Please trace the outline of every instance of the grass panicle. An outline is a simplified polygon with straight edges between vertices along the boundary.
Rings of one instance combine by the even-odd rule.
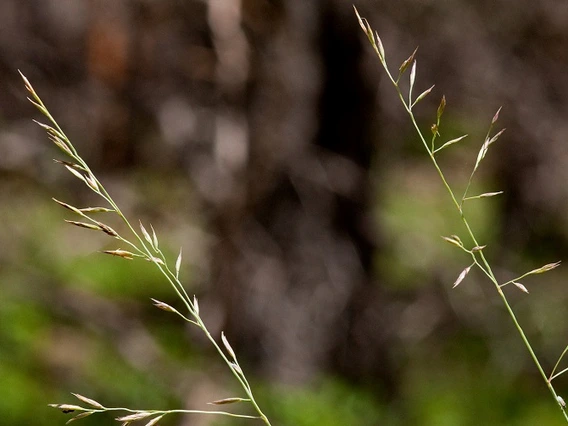
[[[211,403],[215,405],[224,405],[234,402],[243,402],[250,405],[254,415],[237,414],[226,411],[196,410],[137,410],[121,407],[107,407],[93,400],[78,394],[72,394],[87,406],[68,404],[50,404],[65,413],[78,413],[68,423],[97,413],[110,412],[123,412],[115,419],[125,425],[135,421],[147,421],[146,426],[156,425],[164,416],[175,413],[192,413],[227,416],[261,420],[265,425],[270,426],[270,422],[257,403],[250,385],[225,334],[221,334],[221,344],[210,334],[199,313],[198,299],[194,296],[190,297],[179,279],[182,259],[181,248],[173,267],[160,248],[158,238],[154,229],[150,224],[150,231],[140,222],[138,232],[75,148],[52,115],[27,78],[20,72],[26,88],[30,95],[29,100],[48,120],[48,124],[36,121],[47,133],[49,138],[67,158],[54,161],[62,165],[76,178],[83,182],[89,190],[100,196],[106,203],[107,207],[96,207],[78,208],[68,203],[53,198],[58,205],[80,217],[80,220],[65,220],[69,224],[90,230],[101,232],[117,240],[129,250],[118,248],[111,250],[104,250],[102,253],[129,260],[140,258],[153,263],[159,270],[179,298],[185,308],[185,314],[165,303],[152,299],[153,305],[164,311],[176,314],[185,321],[201,329],[228,367],[240,385],[246,396],[221,399]],[[93,218],[95,214],[99,216],[107,214],[117,215],[125,226],[128,237],[118,232],[99,219]]]
[[[94,400],[78,394],[73,394],[82,404],[50,404],[50,406],[74,415],[67,423],[99,413],[117,413],[116,421],[126,425],[136,422],[142,422],[147,426],[153,426],[166,416],[176,413],[217,415],[259,420],[269,426],[270,422],[257,403],[248,380],[226,336],[222,331],[219,342],[210,334],[200,315],[198,300],[195,296],[189,296],[180,280],[182,249],[172,265],[161,250],[156,232],[152,226],[147,227],[140,221],[137,227],[127,218],[68,138],[25,76],[20,72],[26,88],[30,95],[28,99],[46,119],[47,123],[35,122],[46,131],[48,137],[65,156],[64,160],[55,160],[105,202],[107,206],[79,208],[54,198],[57,204],[79,217],[80,220],[65,220],[71,225],[103,233],[113,238],[126,249],[118,248],[101,252],[128,260],[143,259],[155,265],[178,297],[185,309],[178,309],[156,299],[151,299],[154,306],[166,312],[175,314],[185,321],[199,328],[214,347],[241,387],[245,395],[219,399],[208,403],[214,406],[229,406],[236,403],[250,405],[253,414],[249,415],[218,410],[157,410],[135,409],[124,407],[107,407]],[[550,374],[546,373],[512,307],[504,290],[511,287],[526,293],[530,292],[522,281],[528,276],[548,272],[559,266],[560,262],[550,263],[522,274],[511,280],[502,283],[496,278],[491,265],[484,253],[485,245],[481,244],[464,209],[464,203],[501,195],[502,191],[491,191],[475,195],[468,194],[473,181],[492,144],[498,140],[505,130],[493,131],[501,111],[500,107],[493,116],[462,195],[458,195],[451,187],[436,158],[439,153],[465,140],[468,134],[440,143],[441,120],[447,105],[446,97],[442,96],[428,136],[420,129],[413,111],[420,102],[432,93],[434,85],[414,96],[417,79],[417,48],[396,70],[396,74],[392,74],[387,63],[385,50],[380,36],[355,8],[355,13],[359,24],[376,54],[402,105],[418,137],[430,159],[463,224],[464,234],[471,243],[466,245],[457,234],[441,238],[463,251],[469,259],[469,265],[462,270],[453,284],[453,289],[463,283],[472,269],[477,268],[492,283],[528,352],[556,404],[568,423],[568,416],[564,400],[556,391],[553,381],[568,372],[568,368],[559,370],[562,360],[568,352],[568,346],[563,350]],[[124,224],[128,237],[107,225],[101,218],[110,214],[118,216]],[[403,90],[401,83],[408,71],[407,90]]]
[[[550,263],[525,273],[514,279],[501,284],[496,277],[490,264],[484,253],[485,245],[480,244],[477,237],[463,208],[464,202],[501,195],[503,191],[494,191],[472,196],[469,195],[469,190],[479,167],[489,150],[490,146],[498,140],[506,129],[502,129],[493,134],[493,127],[497,123],[501,109],[500,107],[492,118],[486,135],[477,156],[476,161],[462,196],[458,196],[450,186],[435,156],[442,150],[465,139],[467,134],[444,143],[437,148],[436,141],[440,136],[441,118],[446,107],[446,99],[443,95],[436,114],[436,121],[431,126],[432,137],[429,143],[425,134],[420,130],[412,108],[421,100],[431,93],[432,87],[424,92],[412,102],[412,91],[416,83],[416,50],[402,64],[398,69],[397,78],[392,74],[387,64],[384,48],[377,32],[372,29],[368,21],[360,15],[355,7],[355,13],[362,29],[375,51],[386,75],[392,84],[417,134],[452,201],[463,224],[465,233],[473,243],[473,248],[468,249],[457,235],[442,238],[449,243],[463,250],[471,259],[471,264],[463,269],[454,283],[453,289],[463,282],[472,268],[476,267],[488,278],[493,285],[536,367],[567,422],[568,416],[565,403],[562,397],[558,395],[552,381],[568,371],[568,368],[556,373],[561,361],[568,351],[568,347],[563,351],[551,373],[547,375],[542,365],[515,314],[503,289],[506,285],[511,284],[523,293],[528,293],[528,289],[518,281],[530,275],[548,272],[559,266],[560,262]],[[405,94],[399,83],[405,72],[410,68],[410,72],[408,93]]]

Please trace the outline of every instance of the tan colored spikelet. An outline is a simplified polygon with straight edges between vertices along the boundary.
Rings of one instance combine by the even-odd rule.
[[[78,210],[83,213],[96,213],[113,212],[116,210],[112,209],[111,209],[103,207],[86,207],[88,208],[84,208],[78,209]]]
[[[501,111],[502,107],[499,107],[499,108],[492,119],[491,124],[493,125],[498,120],[500,111]]]
[[[490,139],[487,143],[488,146],[495,142],[506,130],[506,128],[504,128],[502,129]]]
[[[72,422],[77,420],[82,419],[91,415],[95,413],[92,411],[86,411],[88,412],[84,412],[77,415],[67,421],[66,424],[68,424]]]
[[[75,207],[63,202],[58,200],[54,198],[51,199],[61,206],[75,213],[82,215],[81,210]]]
[[[94,400],[81,395],[76,393],[72,393],[72,395],[76,397],[76,398],[89,405],[98,409],[104,409],[105,407],[101,404],[98,402]]]
[[[419,95],[413,103],[412,106],[414,106],[419,102],[425,98],[431,92],[435,86],[436,85],[432,85],[431,87],[427,89]]]
[[[166,414],[159,415],[161,416],[156,417],[148,422],[145,426],[153,426],[157,424],[165,415]]]
[[[179,278],[179,274],[182,260],[182,248],[180,247],[179,255],[178,256],[176,260],[175,267],[175,272],[176,278]]]
[[[142,220],[139,220],[139,224],[140,228],[145,240],[153,247],[153,241],[149,234],[143,225],[141,221]]]
[[[409,80],[410,84],[409,89],[409,100],[412,93],[414,87],[416,76],[417,61],[415,60],[414,59],[411,70]]]
[[[493,197],[498,195],[503,194],[503,191],[497,191],[495,192],[490,192],[477,195],[463,198],[464,201],[476,199],[486,198]]]
[[[513,284],[522,291],[528,294],[529,292],[527,288],[522,284],[518,282],[513,281],[512,284]]]
[[[193,305],[194,311],[196,316],[199,316],[199,306],[197,297],[194,294],[193,301]]]
[[[385,53],[383,44],[381,39],[376,31],[375,32],[375,36],[377,41],[377,45],[375,48],[376,51],[379,55],[379,57],[384,64],[385,62]]]
[[[237,397],[228,397],[230,398],[226,398],[210,402],[207,404],[214,405],[223,405],[236,403],[243,402],[247,402],[251,400],[243,398]]]
[[[96,222],[100,227],[103,232],[108,235],[113,237],[117,237],[120,235],[115,231],[109,226],[105,224],[100,222]]]
[[[54,408],[56,408],[60,410],[64,413],[70,413],[76,411],[76,410],[83,411],[85,410],[85,408],[77,405],[67,404],[50,404],[47,406]]]
[[[160,265],[165,265],[164,261],[161,259],[157,257],[152,256],[147,258],[146,259],[146,260]]]
[[[221,338],[224,345],[227,351],[231,356],[235,361],[236,359],[236,355],[234,351],[228,341],[224,333],[225,332],[221,332]]]
[[[32,95],[36,95],[36,94],[31,84],[25,75],[18,69],[18,73],[19,73],[24,82],[25,87]]]
[[[115,420],[123,422],[130,422],[144,419],[153,415],[153,413],[147,412],[139,412],[125,416],[117,417]]]
[[[399,75],[402,75],[411,64],[413,64],[416,54],[418,50],[418,47],[416,47],[416,48],[412,54],[403,62],[399,68]]]
[[[70,167],[74,169],[82,171],[86,171],[85,168],[77,164],[66,161],[55,159],[53,159],[54,162],[65,166]]]
[[[178,313],[178,311],[170,305],[156,299],[152,298],[153,305],[162,310],[167,312]]]
[[[157,236],[155,231],[151,223],[150,225],[152,232],[152,238],[153,244],[155,249],[158,250],[159,246],[159,244]]]
[[[462,248],[463,246],[463,244],[460,238],[456,235],[453,235],[449,237],[442,236],[443,239],[447,242],[458,247]]]
[[[67,169],[69,171],[76,177],[84,182],[88,185],[86,179],[86,177],[81,173],[74,169],[76,168],[69,166],[66,163],[65,166]]]
[[[466,277],[470,270],[472,266],[473,265],[470,265],[462,271],[454,283],[452,288],[456,288],[463,280]]]
[[[35,101],[28,97],[27,96],[27,100],[37,108],[41,113],[45,114],[47,111],[45,107],[41,104]],[[38,99],[40,98],[35,98]]]
[[[446,105],[446,100],[445,95],[443,95],[440,103],[437,110],[437,120],[441,120],[440,119],[445,109]]]
[[[557,261],[559,262],[551,263],[547,264],[537,269],[535,269],[527,273],[526,275],[538,274],[547,272],[560,266],[561,261]]]
[[[64,141],[60,138],[56,136],[49,134],[48,137],[52,142],[66,154],[70,156],[74,155],[73,154],[72,152]]]
[[[465,139],[468,135],[466,134],[451,140],[445,143],[434,151],[435,152],[441,151],[449,146],[461,141],[461,140]]]
[[[62,137],[61,133],[56,130],[51,126],[34,119],[31,120],[50,134],[60,137]]]
[[[85,181],[89,187],[90,188],[95,192],[97,193],[100,191],[96,180],[93,175],[86,175],[85,177]]]
[[[356,14],[359,24],[363,31],[366,33],[367,31],[366,25],[364,24],[363,17],[362,19],[356,7],[353,5],[354,10]],[[25,78],[24,76],[24,81],[28,81]],[[22,76],[23,78],[23,75]]]
[[[93,230],[102,231],[102,229],[100,226],[88,223],[75,221],[67,220],[64,221],[68,223],[79,227],[80,227]]]
[[[125,259],[132,260],[136,255],[128,251],[118,249],[114,250],[105,250],[101,252],[109,255],[121,257]]]
[[[243,374],[243,372],[240,366],[236,363],[231,362],[230,365],[231,368],[240,375],[242,376]]]

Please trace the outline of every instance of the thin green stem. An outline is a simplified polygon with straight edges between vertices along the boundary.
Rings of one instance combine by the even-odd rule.
[[[251,388],[241,368],[236,359],[234,360],[238,370],[233,367],[233,362],[229,360],[227,356],[215,339],[212,336],[199,316],[195,314],[195,318],[199,326],[226,364],[230,366],[230,369],[233,374],[240,383],[245,392],[250,399],[251,403],[259,415],[259,418],[268,426],[272,426],[266,415],[263,413],[254,396]]]
[[[220,415],[238,418],[251,419],[261,419],[261,417],[234,413],[224,411],[210,410],[173,409],[171,410],[139,410],[122,407],[105,407],[100,409],[83,408],[84,412],[98,413],[113,412],[121,412],[137,414],[147,414],[147,417],[162,415],[176,414],[195,414],[216,415]],[[78,407],[75,411],[79,411]]]
[[[183,413],[217,414],[235,417],[262,420],[267,426],[271,426],[267,417],[263,412],[255,399],[250,385],[231,348],[226,348],[231,352],[232,362],[227,356],[225,352],[212,336],[201,318],[196,305],[185,289],[178,277],[178,266],[176,261],[176,274],[171,270],[163,253],[157,246],[157,239],[154,234],[153,241],[141,224],[141,230],[144,236],[140,235],[114,200],[77,151],[26,78],[22,75],[27,89],[34,98],[29,100],[45,115],[53,127],[39,123],[48,133],[55,144],[77,163],[76,164],[64,163],[70,171],[109,204],[135,238],[135,243],[123,237],[100,222],[74,207],[58,202],[91,222],[105,232],[126,244],[147,260],[153,262],[185,305],[194,320],[186,317],[174,309],[170,308],[185,320],[194,324],[201,329],[238,381],[248,397],[245,401],[251,403],[258,416],[243,415],[220,411],[185,410],[147,411],[150,416],[167,414],[176,412]],[[128,412],[137,413],[142,411],[123,408],[106,408],[102,409],[86,409],[85,411],[93,412],[116,411],[120,410]],[[227,347],[229,343],[224,339],[224,343]]]
[[[479,246],[478,240],[463,211],[463,203],[466,198],[475,173],[485,152],[479,154],[478,159],[471,174],[460,202],[457,199],[438,163],[435,156],[435,141],[440,121],[440,113],[438,113],[436,124],[433,128],[434,133],[429,146],[416,120],[410,102],[407,102],[399,84],[400,76],[395,80],[389,70],[383,53],[374,48],[378,55],[380,61],[396,91],[400,100],[410,119],[414,128],[429,156],[460,217],[465,228],[474,245]],[[551,382],[553,378],[567,371],[568,369],[548,378],[533,348],[516,316],[491,267],[482,250],[478,252],[480,263],[474,253],[470,252],[474,259],[474,263],[480,268],[493,284],[503,303],[507,312],[530,355],[530,356],[556,402],[560,407],[565,419],[568,421],[568,417],[563,400],[557,394]],[[382,48],[382,43],[376,34],[376,40],[368,24],[360,18],[357,12],[360,21],[367,25],[361,25],[375,48],[377,40]],[[483,151],[492,142],[489,137],[498,113],[497,113],[492,121],[484,141]],[[568,350],[568,346],[558,361],[557,365]],[[521,278],[530,274],[530,272],[520,277]],[[557,369],[556,365],[553,372]]]
[[[555,374],[555,372],[559,365],[561,361],[565,355],[568,351],[568,346],[567,346],[562,353],[558,359],[550,375],[549,381],[551,381],[555,378],[567,371],[568,371],[568,369],[565,369],[560,372],[561,373]]]

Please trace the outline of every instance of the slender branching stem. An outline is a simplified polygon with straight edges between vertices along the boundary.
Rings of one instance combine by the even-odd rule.
[[[191,298],[179,278],[181,259],[181,250],[175,265],[175,273],[170,267],[165,255],[159,247],[158,239],[152,226],[152,237],[140,222],[140,233],[135,228],[78,152],[29,82],[26,77],[22,74],[26,88],[31,95],[30,102],[35,105],[48,120],[50,124],[37,123],[46,130],[51,139],[73,162],[60,161],[73,175],[85,183],[88,187],[108,203],[110,209],[104,208],[104,212],[112,212],[118,216],[134,239],[132,240],[124,237],[112,228],[88,214],[93,208],[79,209],[68,204],[55,200],[59,204],[77,214],[88,222],[67,221],[74,225],[103,232],[127,245],[133,252],[118,249],[103,252],[128,259],[139,257],[151,262],[156,266],[182,302],[188,313],[187,317],[174,308],[162,302],[154,300],[155,306],[166,311],[175,313],[186,321],[200,328],[237,380],[248,398],[230,398],[218,401],[219,404],[242,402],[250,403],[257,415],[243,415],[223,411],[179,410],[158,411],[154,410],[134,410],[126,408],[108,408],[95,401],[77,394],[74,395],[92,408],[88,408],[66,404],[57,404],[51,405],[66,412],[81,412],[72,421],[92,414],[111,411],[121,411],[134,414],[120,417],[116,419],[127,424],[131,421],[149,419],[148,425],[155,425],[165,414],[180,413],[194,413],[220,415],[261,420],[266,426],[271,426],[270,422],[257,403],[249,383],[226,337],[222,334],[223,348],[211,334],[200,316],[197,298]]]
[[[568,368],[554,374],[561,360],[568,351],[568,347],[564,350],[550,376],[546,375],[541,363],[514,312],[502,288],[506,285],[512,283],[521,289],[528,292],[524,286],[517,282],[520,279],[532,274],[546,272],[558,266],[559,262],[546,265],[538,269],[528,272],[513,280],[500,285],[493,271],[474,232],[464,212],[464,201],[473,199],[494,196],[502,192],[496,192],[483,194],[479,196],[467,197],[476,172],[489,147],[503,133],[504,129],[491,138],[493,127],[498,117],[500,109],[496,113],[492,120],[477,159],[462,196],[459,201],[447,180],[436,158],[436,154],[447,146],[461,140],[464,136],[449,142],[436,149],[435,144],[436,139],[439,134],[440,118],[447,102],[443,96],[437,115],[436,123],[432,127],[432,138],[429,145],[416,120],[413,109],[417,102],[431,92],[431,88],[425,91],[412,103],[412,92],[416,77],[416,49],[412,54],[400,67],[398,77],[394,78],[387,65],[384,48],[378,33],[374,32],[366,19],[362,18],[355,8],[359,24],[367,36],[377,55],[389,79],[393,85],[404,108],[417,134],[452,201],[455,206],[468,235],[477,250],[467,250],[456,235],[445,239],[449,242],[463,249],[471,255],[474,263],[489,279],[493,284],[505,308],[524,344],[528,351],[530,356],[556,402],[559,406],[566,421],[568,421],[565,402],[557,393],[552,383],[553,379],[568,371]],[[400,85],[402,74],[411,66],[409,93],[407,98],[404,94]],[[461,273],[454,286],[458,285],[469,271],[472,264]]]

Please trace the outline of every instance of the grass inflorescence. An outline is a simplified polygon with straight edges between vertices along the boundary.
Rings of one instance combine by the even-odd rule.
[[[96,207],[78,208],[68,203],[54,199],[57,204],[76,215],[79,220],[65,220],[71,225],[97,232],[102,232],[127,248],[105,249],[102,253],[130,260],[139,259],[151,262],[156,266],[184,305],[184,309],[180,310],[156,299],[152,299],[153,305],[164,311],[175,314],[200,329],[211,343],[237,380],[244,392],[245,397],[230,397],[210,402],[213,406],[226,406],[232,404],[248,404],[252,407],[253,415],[238,414],[227,411],[217,410],[141,410],[120,407],[107,407],[94,400],[78,394],[72,394],[85,405],[65,404],[50,404],[65,413],[76,414],[69,421],[78,420],[97,413],[112,412],[120,413],[115,419],[124,426],[137,422],[145,422],[146,426],[156,425],[164,416],[176,413],[217,415],[260,420],[266,425],[270,426],[270,422],[257,403],[248,380],[225,334],[221,332],[220,343],[209,332],[200,315],[198,299],[188,294],[180,280],[180,271],[182,260],[182,249],[173,264],[166,257],[160,247],[159,240],[153,226],[145,227],[140,220],[137,229],[123,213],[118,205],[78,152],[49,111],[26,77],[20,72],[26,88],[30,94],[29,101],[48,119],[48,124],[36,122],[47,132],[49,139],[65,154],[66,160],[55,160],[105,202],[107,207]],[[94,216],[116,214],[126,226],[130,238],[125,236]]]
[[[217,415],[259,420],[269,426],[270,422],[257,403],[248,380],[238,361],[237,356],[223,332],[218,340],[211,335],[200,315],[198,299],[188,294],[180,280],[180,271],[182,260],[182,251],[172,263],[161,250],[157,234],[150,224],[147,228],[141,221],[136,228],[125,215],[79,153],[53,117],[26,77],[20,73],[26,88],[30,94],[29,101],[47,118],[48,124],[37,122],[47,133],[49,138],[65,156],[65,160],[55,160],[105,202],[106,206],[78,208],[68,203],[54,199],[57,204],[73,213],[77,220],[65,220],[71,225],[97,232],[101,232],[114,239],[123,247],[101,252],[127,260],[141,259],[153,263],[171,287],[183,305],[183,310],[152,298],[153,305],[164,311],[172,313],[201,330],[230,370],[244,392],[245,396],[220,399],[209,403],[222,408],[231,404],[248,404],[253,414],[249,415],[220,410],[152,410],[121,407],[108,407],[90,398],[74,393],[80,404],[50,404],[55,408],[73,415],[70,422],[100,413],[116,413],[116,420],[125,426],[135,423],[150,426],[158,424],[165,416],[176,413]],[[465,280],[472,269],[477,268],[491,282],[537,369],[564,418],[568,422],[565,402],[554,387],[554,380],[568,372],[568,368],[560,369],[561,362],[568,352],[568,346],[564,349],[550,373],[546,373],[512,307],[504,290],[513,287],[525,293],[530,292],[521,281],[528,276],[548,272],[559,266],[561,262],[553,262],[519,275],[515,278],[504,282],[498,280],[484,252],[486,246],[479,241],[464,208],[465,204],[481,199],[499,196],[503,191],[490,191],[479,194],[471,194],[470,190],[478,170],[490,148],[501,136],[505,129],[493,132],[499,118],[500,108],[493,116],[464,190],[460,196],[452,189],[437,159],[439,153],[465,140],[465,135],[440,143],[440,129],[447,102],[445,96],[441,99],[428,135],[419,128],[413,109],[434,90],[433,85],[416,96],[414,92],[417,74],[416,50],[392,73],[387,64],[385,49],[378,34],[355,8],[358,22],[365,33],[413,126],[416,133],[431,161],[461,220],[468,243],[456,234],[442,237],[448,243],[461,250],[469,260],[454,282],[453,287],[457,287]],[[97,218],[106,215],[117,215],[127,228],[128,238]],[[406,74],[408,87],[407,91],[403,90],[401,83]]]
[[[434,85],[415,96],[414,91],[417,73],[416,50],[403,62],[396,73],[392,73],[387,63],[385,50],[379,34],[372,29],[368,21],[359,14],[355,7],[355,12],[359,23],[375,52],[388,78],[394,87],[401,103],[407,114],[420,140],[450,197],[453,204],[463,224],[467,236],[471,243],[466,245],[457,234],[442,239],[462,250],[470,259],[469,264],[459,274],[453,285],[454,289],[464,281],[472,268],[477,268],[486,276],[493,285],[536,367],[567,422],[568,416],[563,398],[558,394],[552,381],[568,371],[568,368],[557,372],[559,365],[568,351],[568,346],[561,354],[551,372],[547,374],[544,369],[521,325],[503,289],[510,284],[525,293],[529,292],[527,287],[519,281],[530,275],[545,273],[559,266],[561,262],[553,262],[520,275],[512,280],[501,282],[496,278],[493,269],[484,252],[486,246],[480,243],[464,209],[464,204],[479,199],[499,196],[503,191],[494,191],[470,195],[470,188],[476,174],[490,147],[498,140],[505,130],[493,131],[498,120],[501,108],[494,114],[478,154],[464,191],[461,197],[452,189],[437,159],[437,154],[449,147],[464,140],[466,135],[439,144],[441,120],[447,103],[445,96],[442,97],[436,112],[435,122],[430,126],[431,135],[425,134],[419,127],[414,112],[416,105],[433,91]],[[403,91],[400,83],[409,69],[408,92]]]

